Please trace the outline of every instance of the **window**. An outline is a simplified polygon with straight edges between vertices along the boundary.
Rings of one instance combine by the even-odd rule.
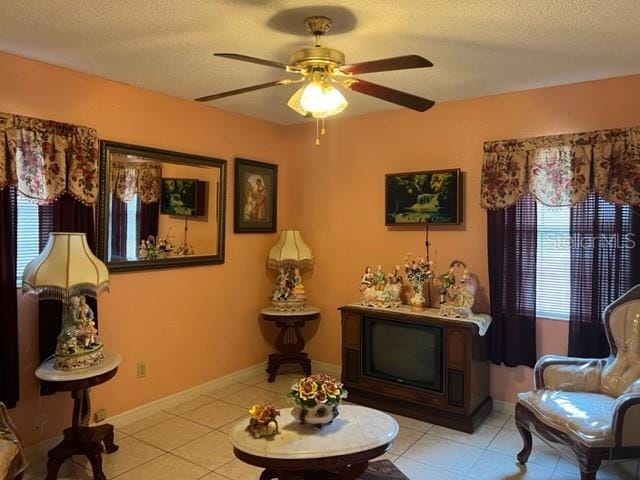
[[[17,223],[17,254],[16,283],[19,288],[22,284],[22,276],[25,266],[39,254],[39,222],[38,205],[17,194],[17,212],[18,216]]]
[[[593,207],[594,211],[590,214],[598,225],[596,234],[591,233],[592,226],[587,224],[588,230],[570,235],[571,207],[550,207],[537,202],[537,246],[536,279],[536,317],[569,320],[571,292],[571,247],[577,248],[594,249],[594,241],[598,241],[602,248],[606,245],[615,245],[621,256],[619,273],[624,278],[631,277],[629,270],[631,264],[630,251],[635,245],[631,224],[632,210],[628,205],[617,206],[601,200],[594,200]],[[598,254],[593,258],[602,259]],[[610,300],[604,300],[604,306]],[[623,234],[615,234],[620,230]]]
[[[137,236],[138,232],[137,224],[138,208],[138,197],[136,193],[131,200],[126,205],[126,222],[127,226],[126,229],[127,233],[126,238],[126,258],[132,260],[137,260],[137,254],[138,240]]]
[[[537,206],[536,303],[536,316],[540,318],[547,318],[569,320],[570,296],[570,282],[571,278],[570,259],[570,207],[552,207],[536,202]]]

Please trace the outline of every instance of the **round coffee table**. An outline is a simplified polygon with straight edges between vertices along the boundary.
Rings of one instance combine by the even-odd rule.
[[[340,409],[340,414],[331,424],[319,429],[312,426],[299,424],[291,415],[290,409],[283,410],[279,419],[279,427],[280,433],[272,437],[255,439],[245,430],[249,420],[242,420],[230,431],[230,440],[234,448],[234,455],[245,463],[264,468],[259,480],[270,480],[276,478],[281,480],[308,479],[328,479],[355,480],[367,469],[368,461],[385,453],[390,447],[398,432],[398,423],[390,416],[377,410],[355,405],[343,405]]]

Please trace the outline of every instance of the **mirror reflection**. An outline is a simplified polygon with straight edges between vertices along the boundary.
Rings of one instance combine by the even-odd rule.
[[[220,160],[131,146],[104,142],[102,174],[106,176],[102,193],[100,243],[103,257],[111,269],[156,268],[185,264],[218,263],[223,262],[223,232],[224,226],[223,211],[225,162]]]

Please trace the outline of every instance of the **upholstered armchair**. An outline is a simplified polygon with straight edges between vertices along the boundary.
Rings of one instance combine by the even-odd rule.
[[[22,474],[26,466],[25,458],[21,441],[16,429],[8,415],[7,410],[4,404],[0,402],[0,480],[10,480],[22,478]]]
[[[528,460],[532,446],[532,431],[549,441],[566,445],[576,454],[581,473],[581,480],[595,480],[597,471],[602,461],[640,457],[640,285],[637,285],[606,308],[603,317],[604,325],[611,353],[607,359],[588,359],[551,356],[542,357],[537,363],[534,370],[534,390],[519,394],[516,406],[516,426],[523,439],[524,447],[518,455],[518,461],[523,464]]]

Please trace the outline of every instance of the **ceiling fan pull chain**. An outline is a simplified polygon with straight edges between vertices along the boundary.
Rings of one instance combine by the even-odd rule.
[[[316,138],[315,143],[316,145],[320,145],[319,132],[319,120],[320,119],[316,118]]]
[[[323,137],[326,133],[325,126],[325,119],[323,116],[322,121],[322,125],[321,134]]]

